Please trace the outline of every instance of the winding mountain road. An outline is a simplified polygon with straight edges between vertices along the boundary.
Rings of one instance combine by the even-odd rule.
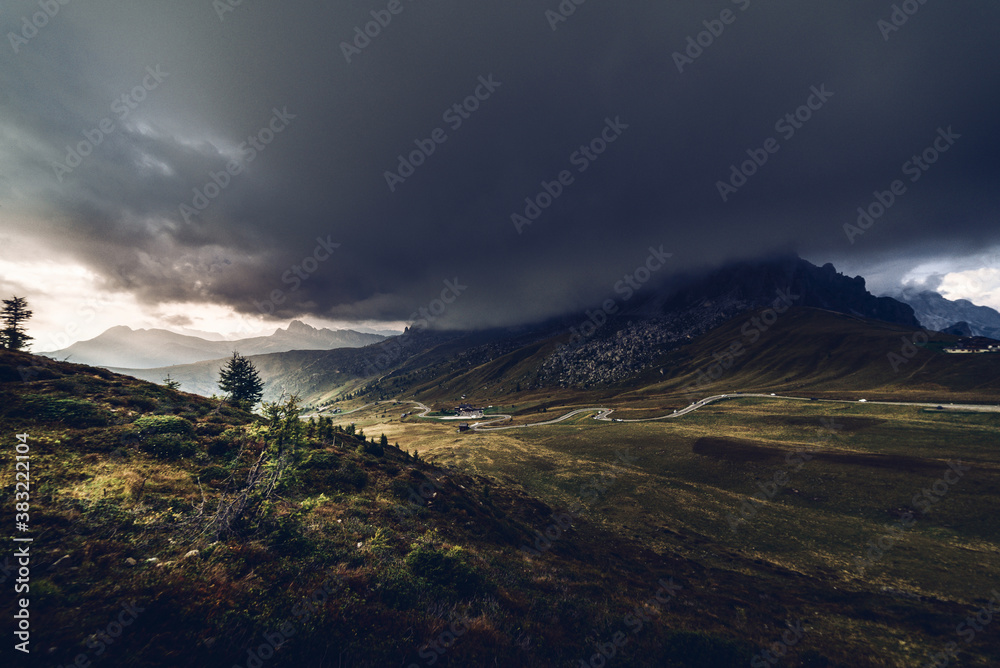
[[[581,414],[596,412],[594,419],[603,421],[624,422],[647,422],[679,418],[715,402],[727,399],[751,397],[797,401],[854,404],[859,402],[854,400],[818,399],[757,393],[733,393],[709,396],[666,415],[649,418],[614,419],[609,417],[615,408],[593,407],[574,409],[559,417],[543,421],[521,424],[497,425],[497,423],[514,420],[512,415],[501,414],[488,421],[471,424],[469,430],[482,432],[543,426],[556,424]],[[958,410],[976,412],[1000,412],[1000,405],[951,404],[908,402],[868,401],[865,404],[900,406],[911,406],[936,408],[940,405],[948,410]],[[421,411],[414,416],[428,419],[431,409],[421,402],[411,400],[398,403],[417,405]],[[337,415],[345,415],[362,410],[375,404],[366,405]]]

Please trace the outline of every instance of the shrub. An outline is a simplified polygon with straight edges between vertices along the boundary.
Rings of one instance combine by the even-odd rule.
[[[416,606],[419,601],[421,590],[419,583],[411,572],[394,563],[390,563],[385,565],[374,587],[375,592],[385,606],[399,610],[409,610]]]
[[[332,477],[338,484],[351,486],[360,491],[365,487],[368,481],[367,473],[361,469],[353,462],[344,462],[337,471],[335,471]]]
[[[107,426],[112,422],[113,415],[99,406],[87,401],[73,398],[57,398],[46,395],[28,395],[22,398],[21,404],[15,411],[15,416],[44,421],[60,422],[70,427],[81,428]]]
[[[305,470],[313,469],[328,470],[336,470],[340,463],[340,456],[334,453],[326,452],[314,452],[300,466]]]
[[[199,435],[210,436],[218,436],[227,430],[227,425],[223,424],[208,422],[204,422],[196,425],[195,430]]]
[[[343,459],[337,453],[321,452],[312,452],[300,466],[300,479],[308,488],[318,491],[341,491],[351,488],[360,492],[368,483],[368,474],[353,462]]]
[[[79,387],[76,377],[65,377],[59,378],[53,381],[52,386],[61,391],[68,393],[75,393]]]
[[[469,596],[482,586],[482,580],[476,570],[466,562],[466,552],[456,547],[445,552],[426,546],[419,546],[406,556],[405,561],[411,572],[431,584],[453,592],[461,596]]]
[[[193,455],[197,450],[195,444],[180,434],[172,433],[150,435],[139,442],[139,448],[151,455],[163,459],[176,459]]]
[[[224,457],[232,450],[233,442],[222,435],[211,440],[207,448],[208,454],[214,457]]]
[[[383,456],[384,450],[382,446],[373,440],[371,441],[363,441],[357,445],[357,450],[358,454],[370,454],[377,457]]]
[[[158,404],[155,400],[144,396],[128,396],[127,401],[129,406],[138,410],[146,412],[155,410]]]
[[[148,416],[139,418],[132,423],[133,428],[138,431],[141,436],[145,436],[157,434],[177,434],[185,436],[192,436],[195,432],[194,427],[189,421],[181,417],[170,415],[157,415],[155,416]]]

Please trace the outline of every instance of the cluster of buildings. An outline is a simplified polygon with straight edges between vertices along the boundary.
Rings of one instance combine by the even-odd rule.
[[[944,349],[944,352],[949,353],[975,354],[976,353],[1000,353],[1000,341],[995,340],[983,337],[973,337],[961,340],[952,346]]]

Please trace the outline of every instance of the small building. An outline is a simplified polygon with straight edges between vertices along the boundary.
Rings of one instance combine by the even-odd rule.
[[[466,432],[470,430],[469,424],[467,423],[460,423],[458,429],[458,433],[462,433]]]

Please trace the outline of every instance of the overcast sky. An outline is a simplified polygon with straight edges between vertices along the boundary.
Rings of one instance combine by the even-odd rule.
[[[25,295],[35,309],[36,351],[57,335],[86,339],[114,324],[257,332],[300,317],[317,324],[401,326],[458,278],[461,292],[440,319],[453,327],[508,324],[581,309],[610,294],[615,282],[644,263],[652,246],[673,254],[662,274],[788,249],[816,263],[867,276],[876,292],[915,282],[1000,308],[1000,228],[998,224],[1000,4],[985,0],[903,2],[913,15],[893,14],[893,3],[849,0],[833,3],[745,0],[659,2],[591,0],[562,17],[558,0],[508,2],[247,0],[232,6],[224,0],[6,1],[0,22],[0,293]],[[860,206],[877,213],[886,212],[852,231]],[[922,166],[907,162],[933,146]],[[526,197],[547,208],[527,211]]]

